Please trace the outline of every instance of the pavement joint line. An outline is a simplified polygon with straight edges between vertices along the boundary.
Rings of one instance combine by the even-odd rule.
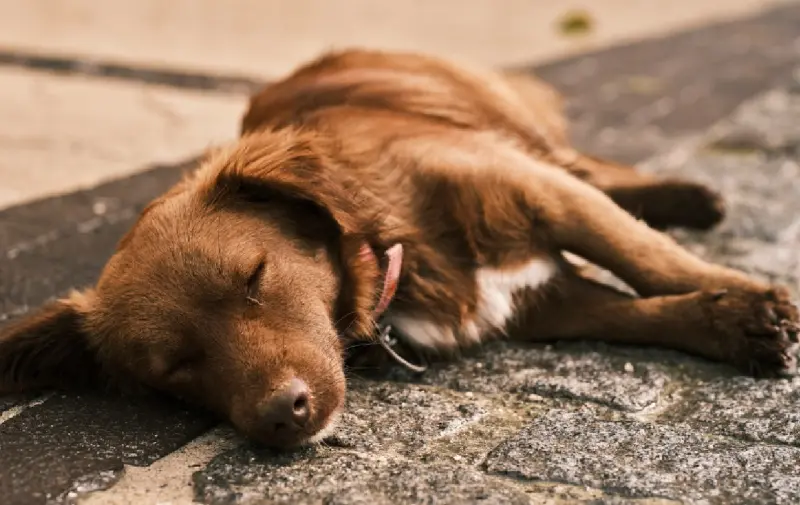
[[[226,451],[235,449],[244,442],[240,435],[227,426],[217,426],[190,441],[175,451],[146,466],[125,465],[122,477],[108,490],[96,490],[82,495],[80,501],[81,505],[106,504],[107,497],[106,492],[113,488],[115,493],[121,492],[134,493],[138,490],[152,490],[165,488],[178,480],[188,484],[179,490],[180,495],[170,496],[159,496],[158,503],[165,504],[189,503],[193,502],[193,487],[189,485],[195,472],[209,463],[213,458]],[[76,498],[80,495],[74,489],[66,494],[70,498]]]
[[[0,67],[15,67],[48,72],[61,75],[80,75],[106,78],[125,81],[135,81],[151,84],[169,86],[175,88],[238,94],[249,93],[262,86],[266,81],[255,77],[236,75],[218,75],[206,73],[176,70],[151,66],[123,64],[105,60],[84,57],[43,54],[0,47]]]
[[[0,414],[0,426],[4,423],[12,419],[23,412],[26,409],[37,406],[43,403],[54,395],[54,393],[47,393],[28,402],[11,407]]]

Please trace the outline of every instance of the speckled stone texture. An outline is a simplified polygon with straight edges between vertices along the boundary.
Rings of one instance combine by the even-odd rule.
[[[800,459],[800,449],[780,445],[750,444],[733,438],[715,437],[682,425],[670,425],[629,420],[614,421],[598,420],[590,414],[551,410],[530,423],[513,438],[505,442],[490,453],[484,465],[487,471],[526,479],[563,482],[591,486],[630,496],[647,497],[662,497],[684,501],[716,503],[797,503],[800,498],[800,475],[796,470]]]
[[[800,496],[800,379],[758,380],[737,376],[730,368],[671,352],[583,343],[534,346],[495,343],[455,364],[439,364],[421,377],[393,369],[380,381],[352,380],[348,407],[337,434],[320,447],[291,455],[273,455],[246,444],[218,456],[194,477],[195,499],[207,503],[542,503],[546,502],[585,503],[798,503]],[[800,96],[791,87],[768,92],[741,106],[732,116],[704,135],[668,150],[645,164],[645,170],[691,176],[720,189],[727,197],[729,217],[721,227],[708,234],[675,232],[677,238],[705,256],[742,268],[758,276],[787,283],[797,295],[800,278],[800,170],[798,163]]]

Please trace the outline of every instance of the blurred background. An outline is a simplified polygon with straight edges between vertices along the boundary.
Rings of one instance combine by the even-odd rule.
[[[299,62],[332,47],[359,45],[384,48],[426,51],[492,65],[527,64],[646,35],[654,35],[707,22],[744,15],[758,9],[784,2],[779,0],[393,0],[1,0],[0,44],[53,53],[90,56],[124,62],[273,77],[287,71]]]
[[[128,67],[244,78],[248,82],[273,79],[324,50],[356,45],[381,48],[423,51],[492,66],[531,66],[612,45],[748,15],[788,0],[597,0],[587,1],[517,0],[107,0],[0,0],[0,59],[20,63],[25,57],[56,58],[42,65],[51,69],[70,64],[73,71],[61,75],[31,70],[30,64],[0,66],[0,181],[0,208],[130,175],[151,163],[175,163],[215,143],[236,137],[240,115],[250,89],[197,90],[131,80],[108,80],[91,71],[98,62]]]

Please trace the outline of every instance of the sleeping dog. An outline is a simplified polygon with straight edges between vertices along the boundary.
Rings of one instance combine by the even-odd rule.
[[[671,226],[711,228],[725,213],[718,195],[690,181],[657,179],[628,167],[581,154],[569,145],[559,94],[531,77],[464,67],[429,56],[353,50],[325,55],[254,95],[238,141],[207,156],[199,168],[147,207],[106,265],[96,285],[53,302],[3,328],[0,334],[0,393],[104,384],[153,388],[202,405],[229,419],[241,432],[268,445],[288,447],[318,440],[330,430],[345,402],[345,351],[355,342],[379,342],[402,360],[384,340],[388,331],[407,348],[444,356],[500,336],[529,341],[587,339],[670,348],[734,365],[746,373],[769,377],[794,371],[799,313],[783,287],[768,285],[690,254],[658,229]],[[595,281],[573,258],[610,270],[636,293],[637,297]]]

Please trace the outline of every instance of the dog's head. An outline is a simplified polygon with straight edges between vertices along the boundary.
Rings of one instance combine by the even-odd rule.
[[[319,140],[297,131],[286,130],[249,135],[232,148],[214,155],[195,173],[148,207],[104,268],[96,287],[57,301],[3,329],[0,335],[0,393],[47,387],[66,387],[101,381],[142,384],[206,406],[223,415],[249,436],[271,445],[288,446],[311,440],[330,424],[343,405],[345,386],[341,338],[345,330],[365,337],[369,332],[379,267],[358,251],[376,235],[377,209],[337,168],[329,150]]]

